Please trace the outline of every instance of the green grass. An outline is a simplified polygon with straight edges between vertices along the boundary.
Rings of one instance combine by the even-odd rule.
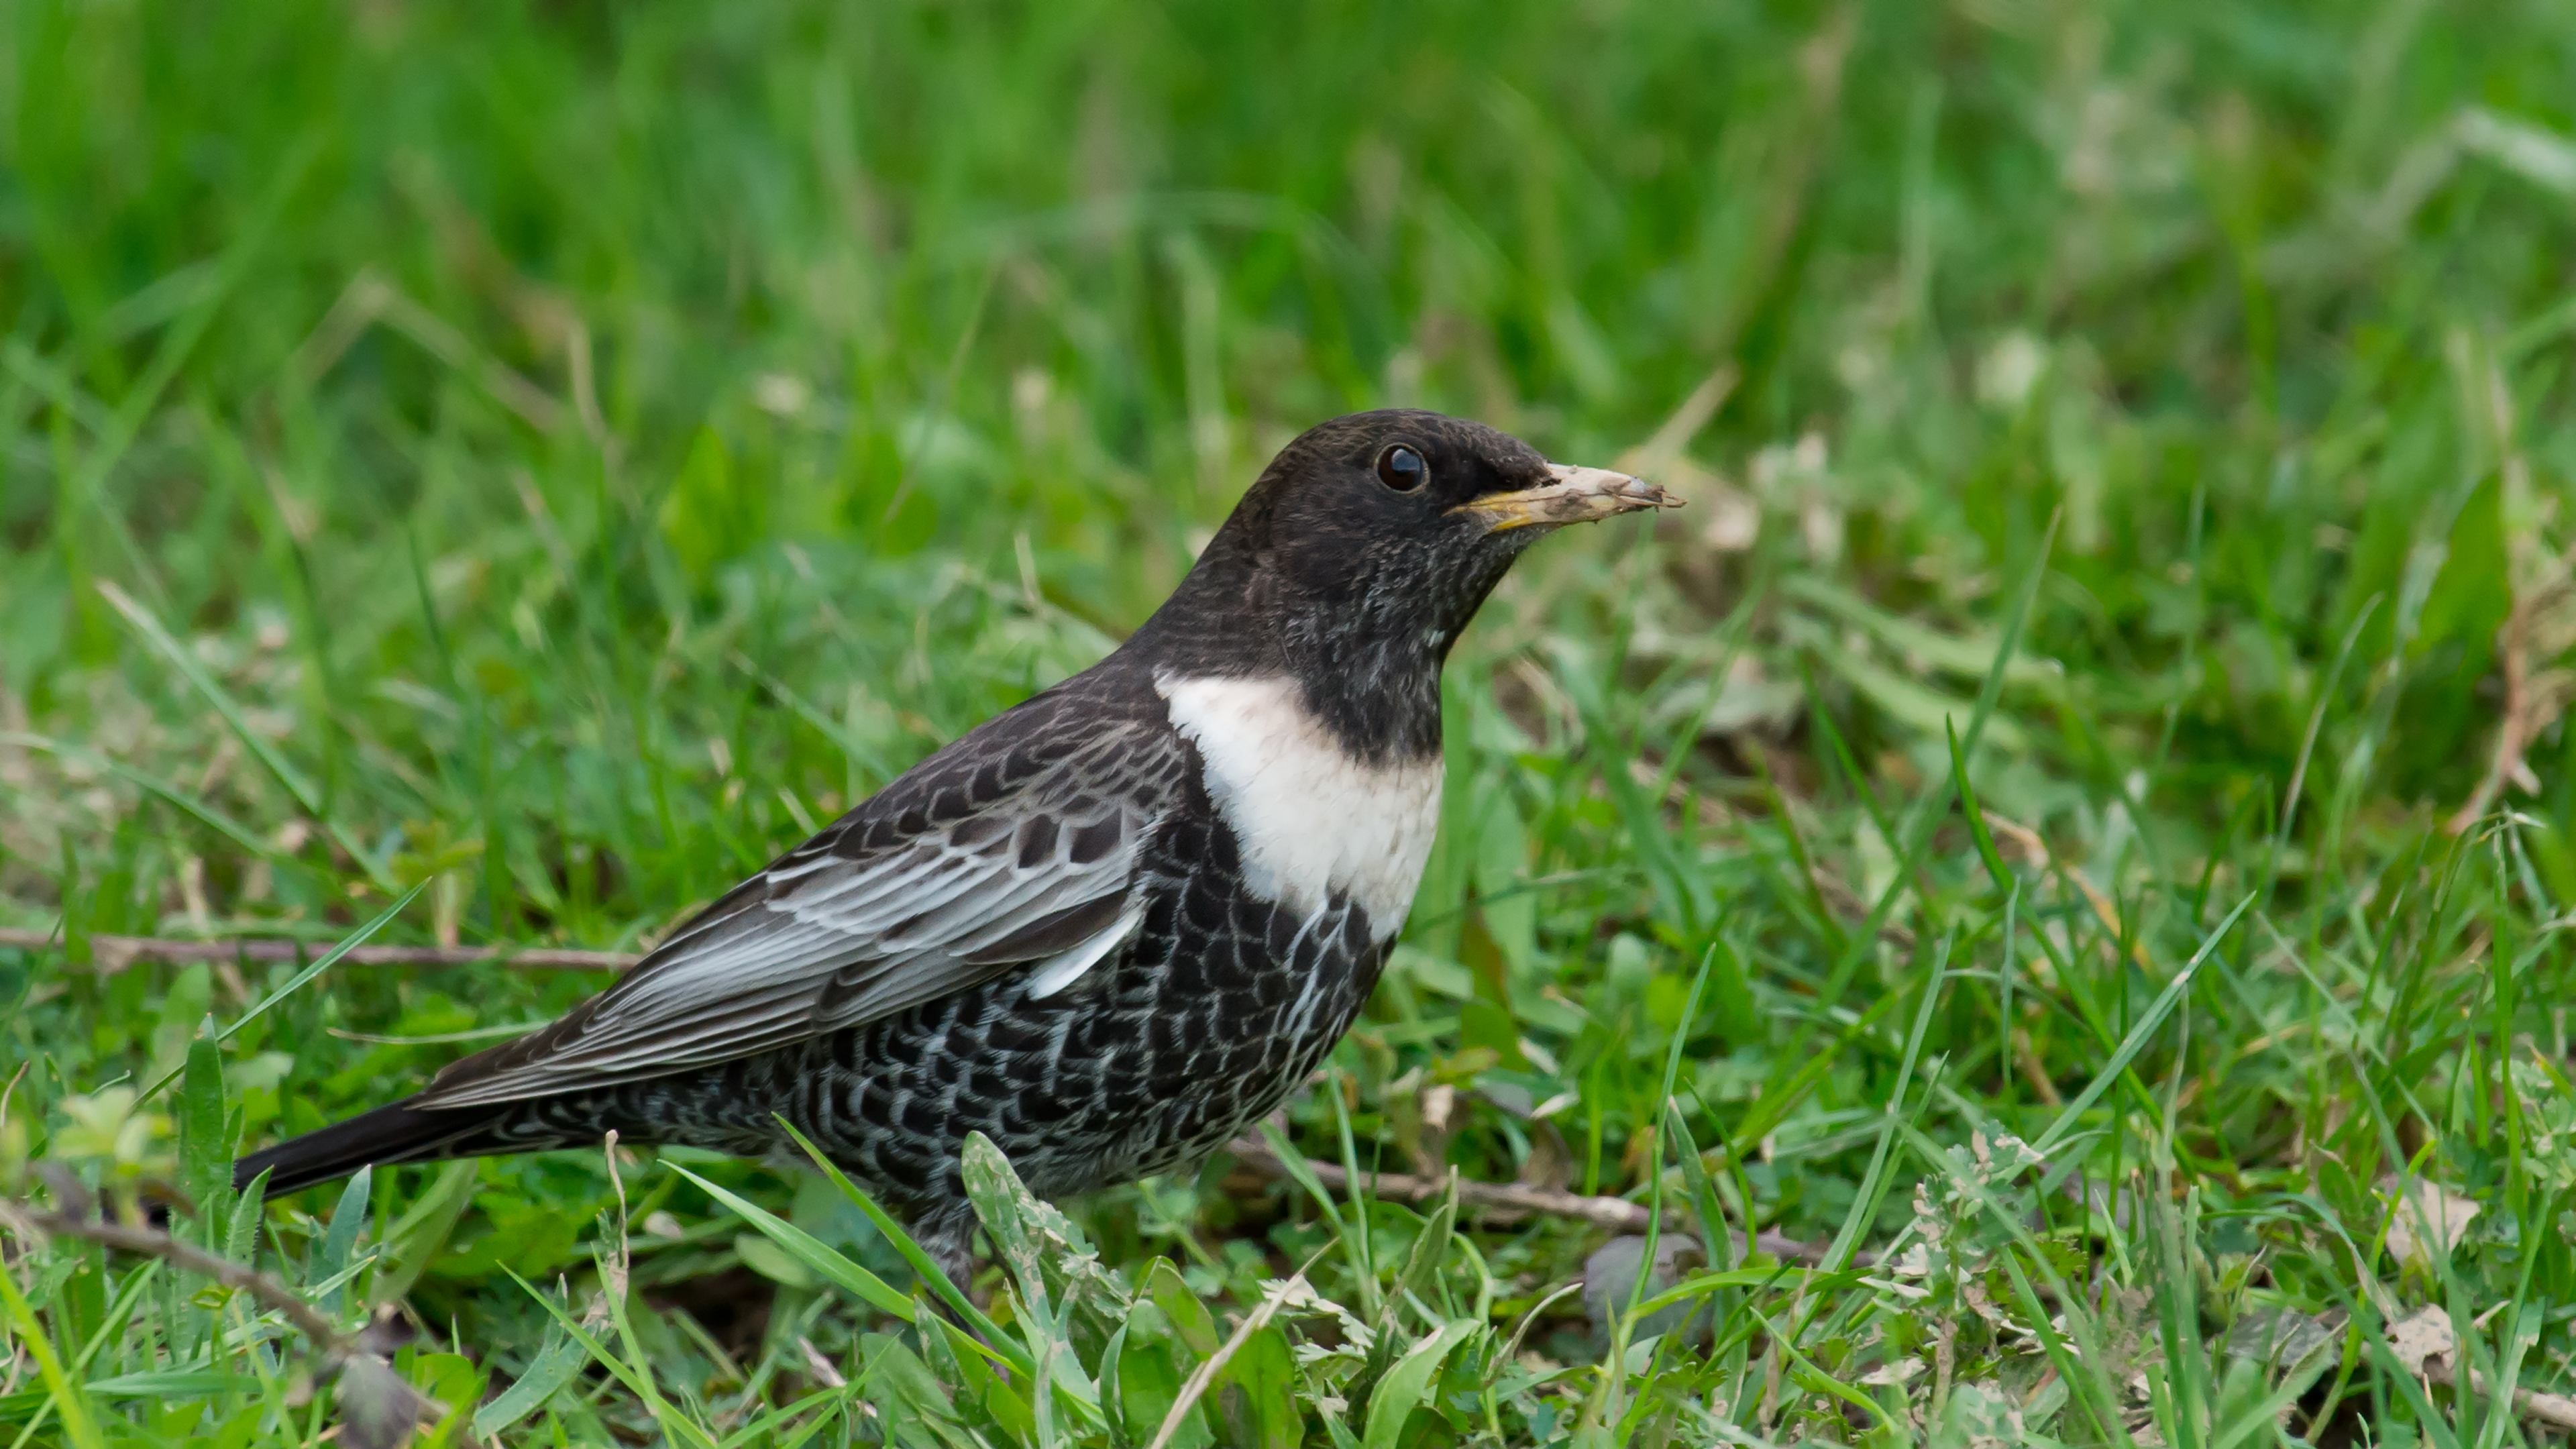
[[[504,1443],[1145,1445],[1185,1380],[1239,1335],[1174,1444],[1930,1442],[2528,1444],[2546,1429],[2450,1381],[2576,1393],[2576,1101],[2567,1084],[2576,737],[2557,724],[2576,621],[2564,507],[2576,469],[2576,31],[2547,3],[1242,6],[158,4],[24,2],[0,49],[0,923],[62,936],[0,957],[0,1187],[23,1201],[189,1189],[179,1235],[267,1270],[345,1328],[399,1299],[413,1328],[394,1373],[460,1411],[503,1389]],[[1674,1295],[1638,1288],[1597,1336],[1570,1284],[1604,1233],[1563,1218],[1497,1222],[1209,1171],[1041,1210],[987,1163],[989,1349],[927,1324],[901,1244],[826,1180],[683,1154],[574,1154],[390,1172],[242,1214],[216,1186],[220,1159],[407,1091],[478,1032],[542,1020],[602,983],[584,974],[334,966],[216,1044],[294,965],[100,968],[94,934],[299,936],[320,951],[423,886],[378,939],[633,947],[965,727],[1093,660],[1148,613],[1274,446],[1325,415],[1400,401],[1482,417],[1569,461],[1633,459],[1693,507],[1549,540],[1493,600],[1452,665],[1443,839],[1388,981],[1287,1129],[1308,1156],[1660,1201],[1707,1260]],[[18,1444],[314,1443],[339,1417],[279,1314],[184,1270],[0,1227],[0,1438]],[[2388,1330],[2428,1307],[2458,1335],[2456,1373],[2412,1374]],[[1734,1261],[1718,1219],[1832,1245],[1824,1264]],[[2482,791],[2511,709],[2529,776]],[[2448,1248],[2413,1203],[2478,1205]],[[1702,1308],[1705,1335],[1644,1323],[1669,1298]],[[342,1407],[394,1394],[351,1369]]]

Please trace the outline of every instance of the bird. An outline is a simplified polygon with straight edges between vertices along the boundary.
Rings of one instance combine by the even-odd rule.
[[[276,1196],[383,1165],[620,1143],[695,1147],[781,1163],[804,1161],[781,1121],[892,1209],[953,1282],[967,1281],[976,1219],[961,1178],[967,1136],[985,1133],[1036,1194],[1061,1198],[1200,1162],[1303,1085],[1368,1000],[1415,897],[1435,836],[1443,784],[1440,674],[1453,645],[1514,561],[1540,536],[1567,525],[1681,503],[1658,486],[1614,470],[1557,464],[1492,426],[1405,408],[1342,415],[1296,436],[1260,474],[1163,605],[1103,660],[972,728],[688,920],[618,980],[547,1026],[444,1067],[416,1094],[240,1158],[234,1182]]]

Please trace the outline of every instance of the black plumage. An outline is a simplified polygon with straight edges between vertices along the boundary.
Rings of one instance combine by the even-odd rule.
[[[967,733],[709,907],[613,986],[540,1031],[450,1065],[419,1095],[243,1158],[235,1176],[281,1193],[377,1164],[627,1141],[791,1158],[783,1116],[858,1180],[908,1213],[927,1247],[962,1268],[972,1227],[956,1166],[965,1134],[986,1132],[1040,1194],[1067,1194],[1192,1163],[1275,1106],[1308,1075],[1366,1001],[1413,892],[1438,806],[1440,668],[1452,643],[1522,548],[1550,526],[1668,503],[1659,490],[1614,473],[1555,467],[1501,432],[1426,412],[1392,411],[1341,417],[1300,436],[1264,472],[1169,601],[1107,660]]]

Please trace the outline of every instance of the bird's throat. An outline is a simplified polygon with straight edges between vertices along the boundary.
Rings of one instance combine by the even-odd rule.
[[[1198,751],[1211,800],[1237,840],[1246,884],[1256,897],[1291,909],[1302,920],[1343,901],[1365,913],[1369,935],[1382,944],[1400,929],[1421,876],[1437,825],[1444,766],[1438,754],[1379,761],[1358,756],[1311,711],[1295,678],[1190,677],[1165,673],[1155,680],[1174,728]]]
[[[1439,758],[1442,741],[1440,677],[1448,642],[1425,636],[1418,638],[1348,638],[1324,643],[1294,669],[1307,711],[1355,757],[1386,765]]]

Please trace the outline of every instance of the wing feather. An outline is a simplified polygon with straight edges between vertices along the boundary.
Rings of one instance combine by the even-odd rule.
[[[593,1088],[721,1063],[881,1018],[1023,967],[1105,954],[1134,926],[1128,898],[1141,845],[1179,800],[1187,750],[1159,719],[1115,716],[1093,725],[1081,747],[1067,750],[1050,731],[1081,727],[1079,710],[1007,713],[943,751],[704,911],[612,987],[541,1031],[450,1066],[423,1095],[422,1106],[472,1106]]]
[[[1088,942],[1117,918],[1124,907],[1124,896],[1105,896],[1067,907],[1031,923],[998,940],[973,948],[962,957],[971,965],[995,964],[1050,957]]]

